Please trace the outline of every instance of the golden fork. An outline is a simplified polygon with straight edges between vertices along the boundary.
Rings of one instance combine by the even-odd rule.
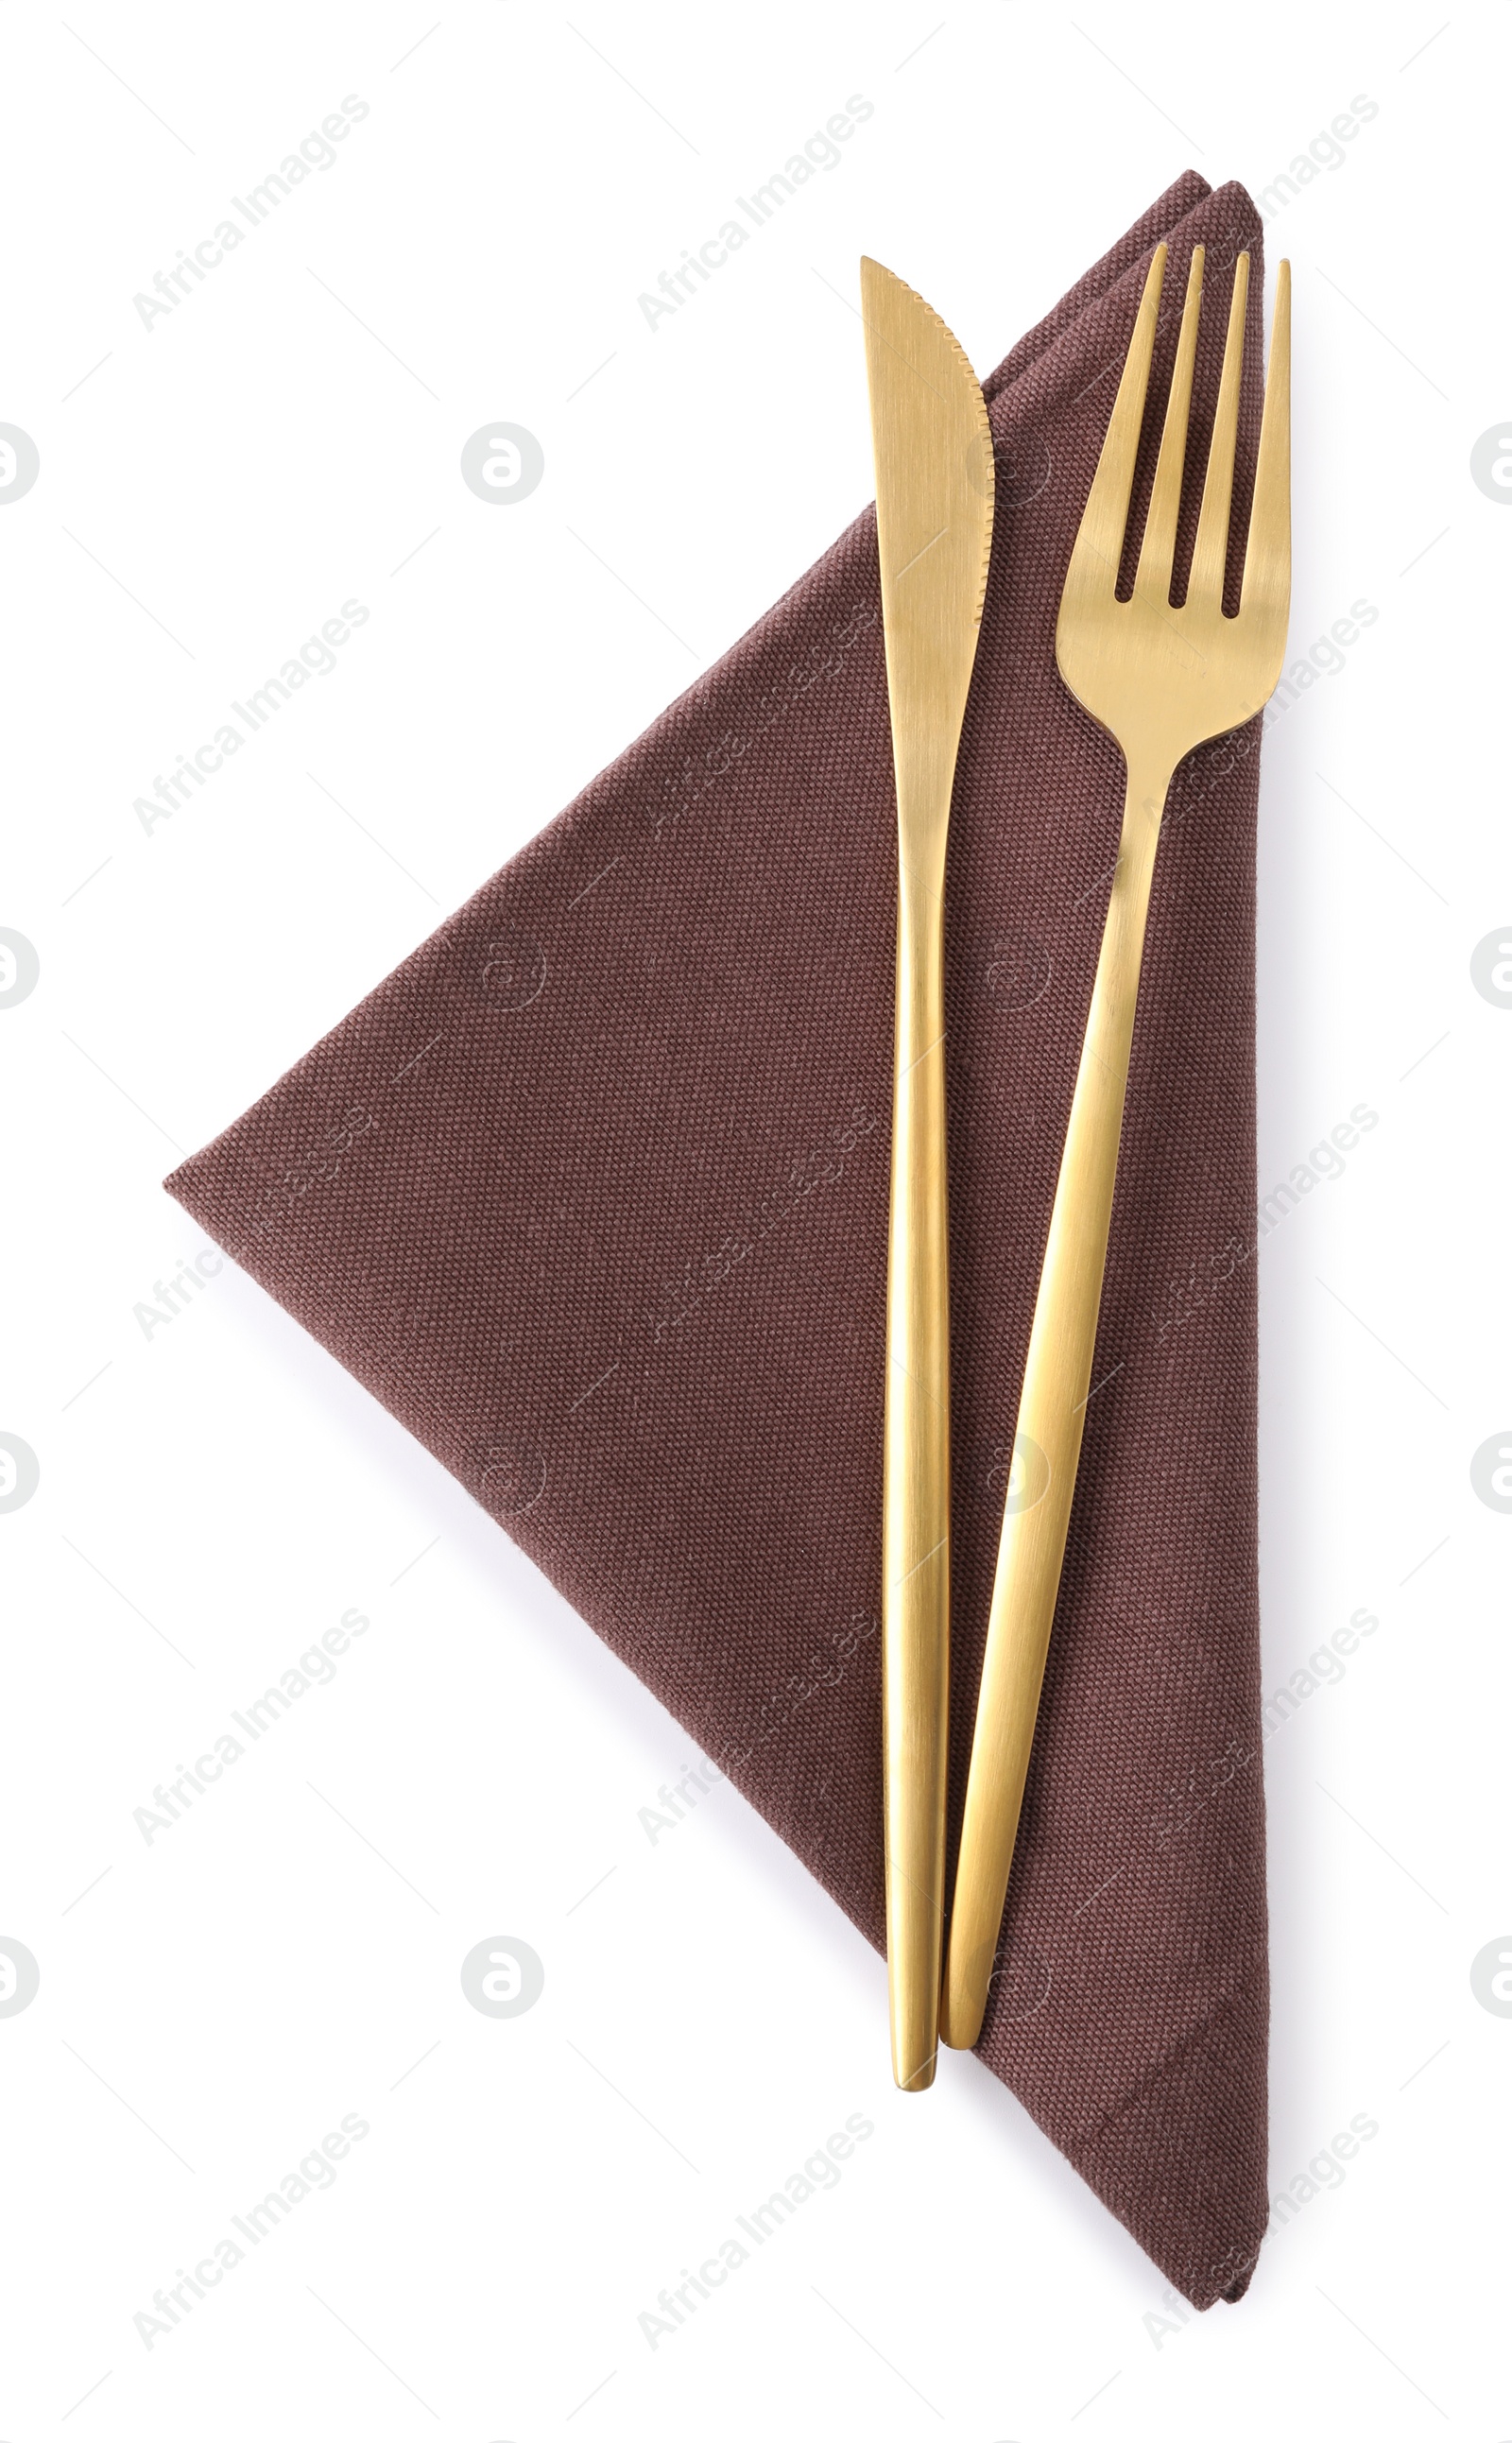
[[[1157,466],[1132,599],[1116,599],[1167,253],[1162,244],[1152,261],[1102,451],[1067,571],[1057,632],[1057,664],[1072,694],[1119,743],[1128,771],[1122,833],[1033,1320],[990,1614],[958,1860],[940,2032],[955,2048],[976,2043],[986,2006],[1061,1569],[1092,1368],[1147,915],[1163,808],[1174,768],[1194,747],[1252,717],[1274,690],[1284,652],[1290,591],[1290,271],[1280,264],[1269,370],[1239,613],[1230,618],[1223,607],[1249,257],[1237,258],[1218,400],[1186,601],[1173,608],[1171,593],[1203,272],[1203,248],[1194,248]]]

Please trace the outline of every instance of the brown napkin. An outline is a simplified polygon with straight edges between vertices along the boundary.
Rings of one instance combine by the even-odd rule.
[[[460,1479],[761,1811],[874,1943],[883,1945],[878,1624],[881,1427],[895,837],[874,517],[870,509],[739,644],[239,1121],[167,1183],[198,1222]],[[1017,1860],[981,2055],[1185,2295],[1202,2306],[1245,2289],[1265,2219],[1266,1958],[1258,1678],[1253,940],[1258,726],[1192,758],[1175,781],[1158,865],[1084,1455]],[[1155,240],[1171,240],[1156,387],[1168,379],[1191,244],[1208,248],[1192,449],[1201,469],[1235,250],[1261,246],[1248,195],[1185,175],[986,382],[997,457],[996,542],[951,817],[947,933],[954,1439],[953,1826],[958,1819],[1023,1354],[1120,822],[1121,759],[1063,689],[1052,652],[1057,600]],[[1252,280],[1235,518],[1242,537],[1259,418],[1262,281]]]

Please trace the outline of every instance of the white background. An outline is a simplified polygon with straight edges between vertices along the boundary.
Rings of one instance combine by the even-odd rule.
[[[5,418],[38,444],[40,479],[1,515],[6,836],[0,921],[36,946],[41,982],[0,1018],[6,1147],[3,1427],[39,1455],[40,1490],[1,1519],[5,1733],[0,1930],[41,1962],[37,1999],[0,2023],[5,2437],[456,2436],[1241,2436],[1512,2433],[1503,2333],[1511,2026],[1472,1997],[1470,1959],[1508,1927],[1506,1518],[1471,1491],[1470,1456],[1512,1419],[1503,1216],[1510,1016],[1471,986],[1472,948],[1512,916],[1504,752],[1507,509],[1471,483],[1471,445],[1512,406],[1504,269],[1504,11],[1390,9],[961,8],[545,9],[502,0],[55,11],[19,1],[5,20]],[[921,288],[985,371],[1185,166],[1261,191],[1362,94],[1378,114],[1268,225],[1296,266],[1296,654],[1365,597],[1380,616],[1269,733],[1261,799],[1261,1190],[1365,1101],[1380,1124],[1262,1247],[1263,1600],[1268,1691],[1362,1606],[1380,1629],[1267,1745],[1274,1965],[1272,2193],[1363,2113],[1379,2135],[1266,2246],[1244,2305],[1182,2320],[1150,2264],[977,2062],[950,2055],[925,2100],[889,2088],[883,1968],[763,1825],[723,1789],[653,1846],[637,1816],[693,1758],[682,1736],[452,1480],[232,1268],[150,1338],[134,1312],[200,1243],[159,1178],[234,1116],[767,606],[871,493],[856,275],[864,248]],[[323,1686],[149,1846],[133,1811],[351,1606],[373,1625]],[[876,2123],[842,2177],[654,2352],[636,2319],[854,2113]],[[855,94],[875,104],[840,159],[655,333],[636,302]],[[146,834],[132,804],[350,597],[370,620],[190,806]],[[148,2351],[132,2320],[349,2113],[371,2124],[340,2173]],[[131,302],[350,94],[370,106],[337,156],[150,332]],[[527,502],[486,506],[459,480],[462,443],[491,417],[538,434],[547,471]],[[491,1934],[524,1938],[546,1965],[540,2003],[497,2022],[464,2000],[460,1959]]]

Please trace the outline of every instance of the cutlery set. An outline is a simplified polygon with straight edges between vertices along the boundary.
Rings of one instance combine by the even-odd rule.
[[[1104,443],[1063,585],[1056,638],[1058,670],[1073,697],[1118,743],[1128,775],[1121,836],[1031,1326],[977,1707],[948,1941],[945,1910],[950,1617],[950,1400],[943,966],[945,855],[955,762],[984,608],[993,524],[993,456],[984,395],[957,340],[920,297],[869,258],[861,266],[885,648],[898,818],[898,905],[883,1486],[883,1690],[887,1942],[893,2070],[898,2086],[917,2092],[933,2083],[938,2038],[958,2048],[976,2044],[986,2010],[1063,1559],[1092,1370],[1149,904],[1164,804],[1174,770],[1192,749],[1255,716],[1281,676],[1290,592],[1290,266],[1279,269],[1263,413],[1237,613],[1224,611],[1249,259],[1238,256],[1191,565],[1181,603],[1171,600],[1205,261],[1194,248],[1149,508],[1130,596],[1118,594],[1168,248],[1155,248]]]

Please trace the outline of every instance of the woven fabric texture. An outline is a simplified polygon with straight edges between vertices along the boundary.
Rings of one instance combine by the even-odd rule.
[[[721,1767],[878,1949],[884,1938],[878,1606],[895,835],[875,524],[869,509],[770,612],[550,825],[168,1186],[212,1237],[455,1474]],[[1176,2286],[1199,2306],[1244,2292],[1265,2223],[1267,1975],[1258,1650],[1253,964],[1259,724],[1189,758],[1173,783],[1157,867],[1084,1452],[1014,1873],[980,2054]],[[1023,1362],[1122,812],[1121,758],[1060,684],[1053,652],[1058,599],[1155,241],[1171,243],[1152,398],[1167,386],[1191,246],[1207,246],[1207,302],[1188,461],[1201,470],[1236,252],[1261,247],[1248,195],[1185,175],[985,383],[997,458],[995,546],[951,816],[946,932],[953,1437],[952,1838],[958,1822]],[[1262,280],[1251,280],[1234,527],[1242,542],[1260,417]],[[1148,431],[1134,512],[1153,474]]]

